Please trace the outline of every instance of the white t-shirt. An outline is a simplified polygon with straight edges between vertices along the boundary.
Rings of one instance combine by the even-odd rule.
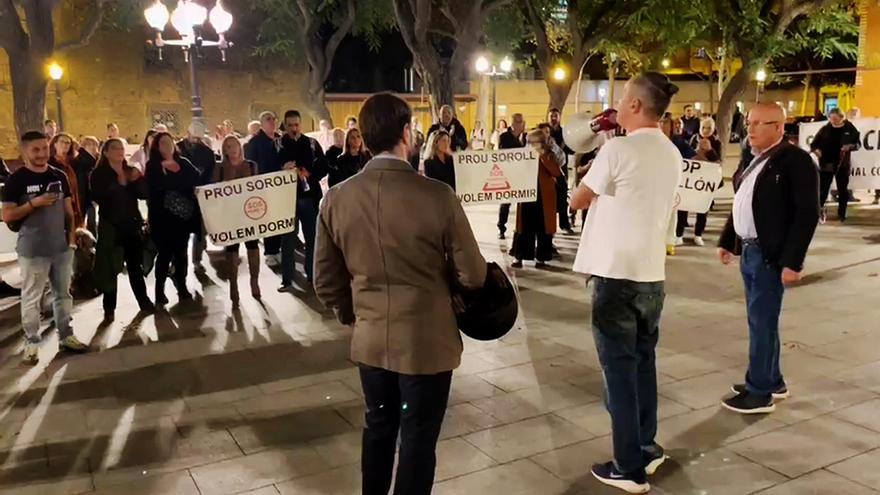
[[[675,146],[658,128],[644,128],[610,140],[603,145],[582,182],[599,196],[589,209],[573,269],[577,272],[603,277],[641,282],[665,281],[666,235],[672,213],[674,200],[682,169],[682,156]]]

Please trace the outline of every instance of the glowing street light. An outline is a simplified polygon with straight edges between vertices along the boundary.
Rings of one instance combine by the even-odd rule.
[[[497,91],[496,78],[506,76],[513,70],[513,61],[509,56],[505,56],[500,62],[498,68],[491,62],[487,56],[480,55],[475,62],[475,68],[478,73],[491,79],[492,97],[492,125],[495,125],[497,102],[496,97]]]
[[[556,82],[561,82],[567,79],[567,70],[562,66],[557,66],[552,72],[552,77]]]
[[[62,97],[60,82],[64,74],[63,68],[55,60],[47,66],[48,76],[54,81],[54,85],[56,101],[57,122],[59,130],[64,130],[63,120]]]
[[[159,50],[159,59],[162,60],[162,48],[166,45],[179,46],[184,52],[184,58],[189,63],[192,89],[192,116],[193,130],[201,135],[206,129],[199,90],[196,60],[199,56],[199,50],[204,47],[216,47],[220,49],[222,61],[226,62],[226,49],[233,45],[226,40],[225,35],[232,26],[233,16],[222,6],[222,0],[218,0],[210,12],[194,0],[179,0],[171,14],[161,0],[155,0],[143,13],[147,22],[156,33],[156,37],[152,42]],[[216,41],[203,39],[201,30],[207,21],[219,37]],[[162,35],[169,23],[180,36],[179,40],[165,40]]]
[[[756,80],[761,83],[765,82],[767,78],[767,74],[766,70],[762,68],[763,69],[759,69],[756,73]]]
[[[668,69],[669,68],[671,63],[669,59],[668,58],[664,58],[663,60],[662,58],[661,64],[664,69]]]

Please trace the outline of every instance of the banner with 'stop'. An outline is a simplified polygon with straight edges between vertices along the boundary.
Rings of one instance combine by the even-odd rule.
[[[454,163],[456,187],[456,193],[463,205],[516,203],[533,202],[537,201],[538,154],[530,148],[519,148],[493,151],[461,151],[454,154]]]
[[[294,171],[281,171],[275,173],[259,175],[197,187],[196,192],[208,237],[214,245],[223,246],[291,232],[295,229],[297,179]]]
[[[720,163],[684,159],[682,165],[682,172],[674,203],[674,209],[697,213],[706,213],[710,208],[717,190],[721,188],[722,172]]]

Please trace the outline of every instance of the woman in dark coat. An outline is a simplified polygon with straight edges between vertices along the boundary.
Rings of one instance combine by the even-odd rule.
[[[150,150],[150,155],[146,165],[146,176],[149,187],[148,208],[148,221],[150,234],[157,248],[155,301],[157,305],[167,304],[168,300],[164,293],[164,287],[169,271],[170,263],[174,262],[174,281],[180,300],[187,300],[192,298],[186,286],[186,278],[188,266],[187,247],[190,234],[201,231],[200,219],[194,191],[200,180],[199,170],[188,160],[180,156],[176,144],[169,133],[160,132],[155,135]]]
[[[426,159],[424,163],[425,176],[445,183],[451,187],[454,191],[456,187],[450,135],[445,130],[436,131],[433,142],[430,158]]]
[[[78,184],[77,175],[73,165],[76,156],[79,149],[79,145],[71,135],[66,133],[59,133],[54,136],[50,142],[50,152],[49,165],[50,165],[64,172],[67,177],[70,188],[75,218],[75,227],[78,228],[82,226],[84,222],[85,214],[79,193],[80,189]]]
[[[332,187],[346,180],[361,171],[366,164],[370,159],[370,155],[364,146],[360,131],[356,128],[352,128],[347,131],[344,141],[343,151],[330,166],[329,172],[328,185]]]
[[[562,175],[561,167],[557,160],[549,142],[551,138],[541,130],[534,130],[528,133],[528,141],[535,149],[539,156],[538,179],[538,197],[536,202],[517,204],[517,216],[515,256],[516,261],[511,265],[515,268],[521,268],[524,260],[536,260],[536,267],[544,267],[552,258],[552,238],[556,231],[556,177]]]
[[[106,321],[113,320],[117,302],[117,277],[125,264],[130,285],[142,312],[152,312],[156,309],[147,294],[143,270],[144,222],[138,207],[138,199],[147,199],[148,189],[146,181],[138,168],[128,165],[125,159],[125,146],[120,139],[109,139],[104,143],[99,161],[90,176],[91,197],[98,204],[100,218],[96,251],[95,278],[98,287],[103,293],[103,307]]]

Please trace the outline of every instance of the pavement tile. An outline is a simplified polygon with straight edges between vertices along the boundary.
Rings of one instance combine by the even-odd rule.
[[[597,436],[611,434],[611,424],[610,417],[603,401],[591,403],[555,411],[554,414],[567,420]],[[693,409],[659,395],[658,410],[658,419],[662,420],[666,418],[691,411]]]
[[[318,384],[268,395],[262,395],[232,403],[242,415],[271,416],[281,413],[332,405],[358,398],[357,394],[339,381]]]
[[[163,494],[186,495],[200,495],[196,485],[188,470],[145,476],[127,483],[105,486],[95,491],[93,495],[154,495]]]
[[[464,403],[452,406],[447,409],[441,430],[440,437],[442,439],[456,437],[497,426],[501,424],[502,422],[471,404]]]
[[[656,441],[668,449],[679,449],[691,452],[704,453],[722,446],[784,427],[785,423],[774,419],[770,416],[747,416],[736,414],[718,407],[710,407],[659,420]]]
[[[596,371],[596,369],[575,362],[565,357],[558,357],[487,372],[477,375],[481,378],[501,389],[508,391],[512,391],[549,384],[563,380],[567,378]]]
[[[865,429],[831,417],[820,417],[760,435],[731,445],[731,449],[755,462],[759,463],[792,478],[796,477],[868,451],[880,445],[880,433]]]
[[[512,463],[490,468],[436,484],[433,491],[433,495],[457,495],[468,494],[491,495],[557,495],[568,494],[569,484],[564,482],[539,466],[528,460],[521,460]]]
[[[650,481],[653,487],[657,487],[670,494],[689,494],[710,493],[714,495],[746,495],[785,481],[785,477],[737,454],[726,448],[720,448],[708,452],[679,456],[676,450],[666,451],[670,458]]]
[[[437,448],[437,464],[435,481],[441,481],[484,469],[497,464],[494,460],[466,441],[460,438],[453,438],[438,442]]]
[[[229,432],[244,452],[251,453],[273,446],[292,444],[299,444],[320,438],[352,431],[351,425],[333,409],[327,408],[318,408],[270,417],[245,417],[246,422],[240,425],[229,428]]]
[[[561,418],[551,415],[546,415],[473,433],[462,437],[468,442],[487,454],[496,461],[502,463],[530,456],[591,438],[590,433]]]
[[[825,470],[819,470],[790,481],[786,482],[760,492],[755,495],[836,495],[840,494],[851,495],[876,495],[876,492],[866,487],[852,482],[840,476]]]
[[[515,421],[572,406],[599,401],[598,397],[591,395],[572,385],[565,383],[557,384],[526,389],[473,402],[473,405],[495,418],[505,422]]]
[[[361,495],[361,471],[359,465],[348,465],[317,474],[294,479],[276,485],[281,495]]]
[[[202,495],[213,495],[232,494],[299,477],[321,472],[329,468],[325,461],[311,447],[302,447],[263,451],[191,469],[192,475]]]
[[[828,470],[855,482],[872,488],[872,489],[880,491],[880,458],[880,448],[872,451],[856,456],[834,465],[827,467]]]
[[[776,411],[773,415],[774,419],[788,423],[794,423],[812,418],[845,408],[850,405],[862,403],[878,397],[878,395],[863,389],[838,381],[825,378],[819,378],[797,383],[790,387],[792,397],[778,402]]]
[[[880,433],[880,403],[880,399],[874,400],[851,406],[837,411],[832,416]]]

